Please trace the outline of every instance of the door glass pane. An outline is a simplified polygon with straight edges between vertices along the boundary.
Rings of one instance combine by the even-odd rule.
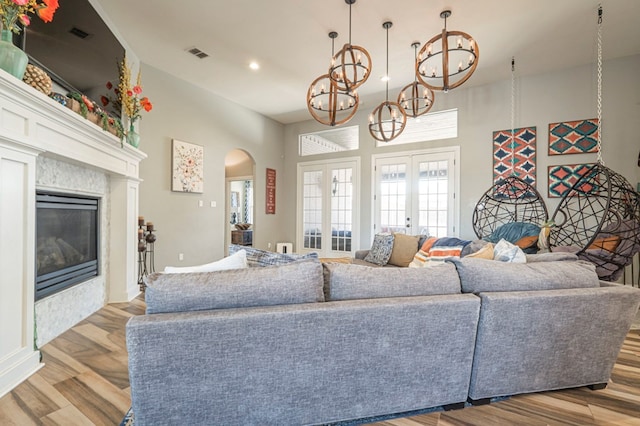
[[[311,171],[303,173],[303,226],[304,234],[303,247],[309,249],[321,249],[322,221],[322,183],[323,175],[322,171]]]
[[[331,229],[332,233],[331,238],[331,250],[351,252],[352,232],[353,203],[352,196],[352,180],[353,168],[343,168],[341,169],[333,169],[331,173]]]
[[[386,165],[381,165],[380,192],[380,203],[381,209],[380,214],[381,220],[379,232],[394,232],[405,233],[406,225],[405,223],[407,215],[406,208],[406,198],[407,178],[406,174],[407,168],[407,164],[388,164]]]
[[[443,237],[447,236],[448,223],[447,224],[448,212],[449,182],[448,161],[425,161],[419,163],[418,192],[419,213],[418,216],[418,232],[437,237]]]

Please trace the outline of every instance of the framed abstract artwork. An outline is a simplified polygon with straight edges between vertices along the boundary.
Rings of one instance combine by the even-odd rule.
[[[560,165],[548,166],[548,194],[549,198],[559,198],[564,196],[567,191],[569,191],[578,180],[582,176],[595,164],[592,163],[585,164],[578,164]],[[596,186],[589,183],[590,187],[586,187],[580,188],[580,191],[587,193],[591,193],[598,190]]]
[[[172,191],[183,192],[202,193],[204,184],[204,148],[205,147],[173,139],[172,144]]]
[[[511,129],[497,131],[493,131],[493,180],[494,184],[501,180],[514,174],[529,184],[535,187],[536,177],[536,126],[513,129],[513,139]]]
[[[597,118],[590,119],[553,123],[549,123],[549,138],[548,155],[554,155],[593,153],[597,152],[597,143],[599,132],[599,123]]]

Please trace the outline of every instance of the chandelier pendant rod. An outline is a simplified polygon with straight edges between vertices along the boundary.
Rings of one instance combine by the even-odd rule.
[[[442,31],[442,37],[441,41],[442,45],[443,64],[443,91],[446,93],[449,89],[449,71],[448,67],[449,59],[449,52],[447,30],[447,24],[446,26],[447,18],[451,15],[451,11],[447,10],[441,13],[441,15],[444,19],[444,27]]]

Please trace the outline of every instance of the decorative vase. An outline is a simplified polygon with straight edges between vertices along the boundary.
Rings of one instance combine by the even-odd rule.
[[[0,69],[2,69],[19,79],[22,80],[28,63],[28,57],[26,53],[12,43],[13,35],[12,31],[8,29],[3,28],[0,32]]]
[[[128,130],[126,137],[128,143],[133,146],[133,147],[138,148],[140,140],[140,135],[135,131],[134,124],[132,121],[130,124],[129,132]]]

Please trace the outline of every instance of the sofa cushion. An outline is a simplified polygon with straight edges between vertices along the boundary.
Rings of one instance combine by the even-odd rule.
[[[318,254],[314,252],[302,255],[300,254],[286,254],[274,252],[238,245],[229,245],[229,252],[230,255],[242,250],[246,250],[247,265],[250,267],[260,267],[272,265],[282,265],[305,259],[318,259]]]
[[[280,305],[319,302],[324,301],[323,290],[323,274],[320,262],[311,259],[291,263],[284,265],[269,266],[261,268],[248,268],[202,273],[160,274],[156,273],[146,277],[145,282],[147,286],[145,293],[148,314],[167,312],[191,311],[260,306]]]
[[[473,293],[497,291],[521,291],[584,288],[594,288],[599,287],[599,281],[593,264],[583,261],[559,261],[524,263],[509,263],[497,262],[489,260],[465,257],[458,259],[450,259],[449,262],[455,264],[460,278],[463,293]]]
[[[420,238],[419,234],[415,236],[398,233],[394,234],[393,245],[391,255],[387,263],[395,266],[406,267],[410,264],[418,250],[418,243]]]
[[[445,264],[429,269],[403,268],[374,268],[353,264],[325,264],[326,296],[329,301],[375,298],[453,294],[461,293],[459,277],[453,265]]]
[[[390,258],[393,247],[394,238],[394,234],[376,234],[371,248],[364,260],[368,262],[376,264],[381,266],[386,264]]]
[[[241,269],[247,267],[246,250],[241,250],[229,256],[220,260],[206,264],[187,267],[178,267],[166,266],[164,270],[165,273],[178,273],[201,272],[210,272],[231,269]]]

